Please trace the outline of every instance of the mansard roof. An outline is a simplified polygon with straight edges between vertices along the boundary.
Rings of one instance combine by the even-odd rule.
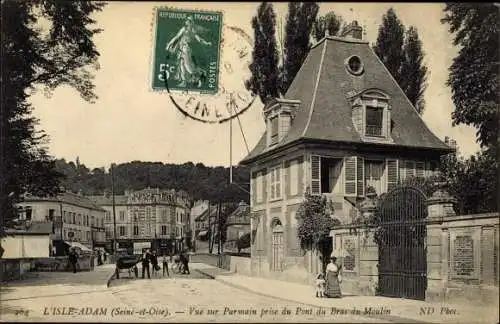
[[[353,92],[359,93],[374,88],[390,97],[392,128],[391,135],[393,143],[382,144],[388,146],[397,146],[416,149],[427,149],[437,151],[443,154],[454,150],[432,133],[397,83],[366,41],[354,39],[327,36],[311,49],[303,64],[285,95],[285,99],[292,100],[300,100],[300,105],[288,133],[278,144],[271,147],[266,146],[266,133],[264,133],[256,146],[241,163],[250,163],[263,154],[272,152],[301,141],[325,141],[337,143],[347,143],[360,144],[364,143],[354,126],[352,119],[352,107],[347,98]],[[363,64],[364,72],[360,75],[354,75],[348,72],[345,66],[346,59],[354,55],[358,56]]]

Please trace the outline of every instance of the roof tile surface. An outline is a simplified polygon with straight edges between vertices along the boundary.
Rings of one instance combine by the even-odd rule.
[[[286,99],[300,100],[301,103],[289,131],[279,144],[266,148],[266,133],[264,133],[254,149],[245,158],[242,163],[254,159],[261,154],[272,151],[292,142],[302,139],[322,140],[335,142],[358,143],[364,143],[354,126],[352,119],[352,108],[347,99],[347,94],[352,91],[360,92],[370,89],[377,89],[385,93],[390,97],[392,127],[391,136],[394,142],[383,145],[394,145],[417,148],[439,150],[445,153],[451,151],[450,147],[438,138],[427,126],[383,64],[378,58],[367,42],[361,41],[350,41],[335,37],[328,37],[311,49],[307,57],[285,96]],[[353,55],[357,55],[363,63],[364,73],[358,76],[350,74],[345,66],[346,60]]]

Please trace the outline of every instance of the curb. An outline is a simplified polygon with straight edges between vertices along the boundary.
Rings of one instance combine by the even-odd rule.
[[[276,299],[287,302],[300,304],[305,305],[312,307],[320,307],[324,308],[325,306],[321,305],[317,305],[305,302],[289,299],[281,297],[260,292],[247,287],[225,281],[217,276],[212,275],[205,272],[199,269],[195,269],[196,271],[228,286],[241,290],[262,296]],[[356,315],[361,317],[372,318],[387,321],[398,323],[431,323],[433,322],[419,321],[415,320],[411,318],[407,318],[398,316],[384,315]],[[345,309],[337,307],[337,309],[349,312],[351,309]]]

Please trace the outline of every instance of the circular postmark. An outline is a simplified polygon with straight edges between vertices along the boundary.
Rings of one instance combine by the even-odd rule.
[[[166,19],[176,20],[177,25],[171,27],[172,32],[162,40],[156,39],[156,55],[164,58],[158,68],[156,75],[156,89],[162,88],[167,91],[170,101],[182,114],[194,120],[206,123],[222,123],[238,116],[250,108],[256,97],[246,87],[244,82],[250,78],[251,51],[253,46],[251,38],[240,28],[222,24],[222,13],[210,12],[194,12],[187,10],[170,10],[158,14],[157,20],[162,16]],[[159,51],[164,51],[162,56]]]

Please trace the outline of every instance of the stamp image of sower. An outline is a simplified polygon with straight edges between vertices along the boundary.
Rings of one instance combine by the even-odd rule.
[[[250,75],[249,65],[251,60],[252,39],[238,27],[227,26],[223,25],[223,16],[221,12],[199,11],[168,8],[157,8],[155,14],[155,26],[154,49],[152,75],[152,89],[158,91],[167,91],[171,103],[184,115],[198,121],[206,123],[222,123],[236,117],[248,109],[254,101],[255,96],[244,86]]]

